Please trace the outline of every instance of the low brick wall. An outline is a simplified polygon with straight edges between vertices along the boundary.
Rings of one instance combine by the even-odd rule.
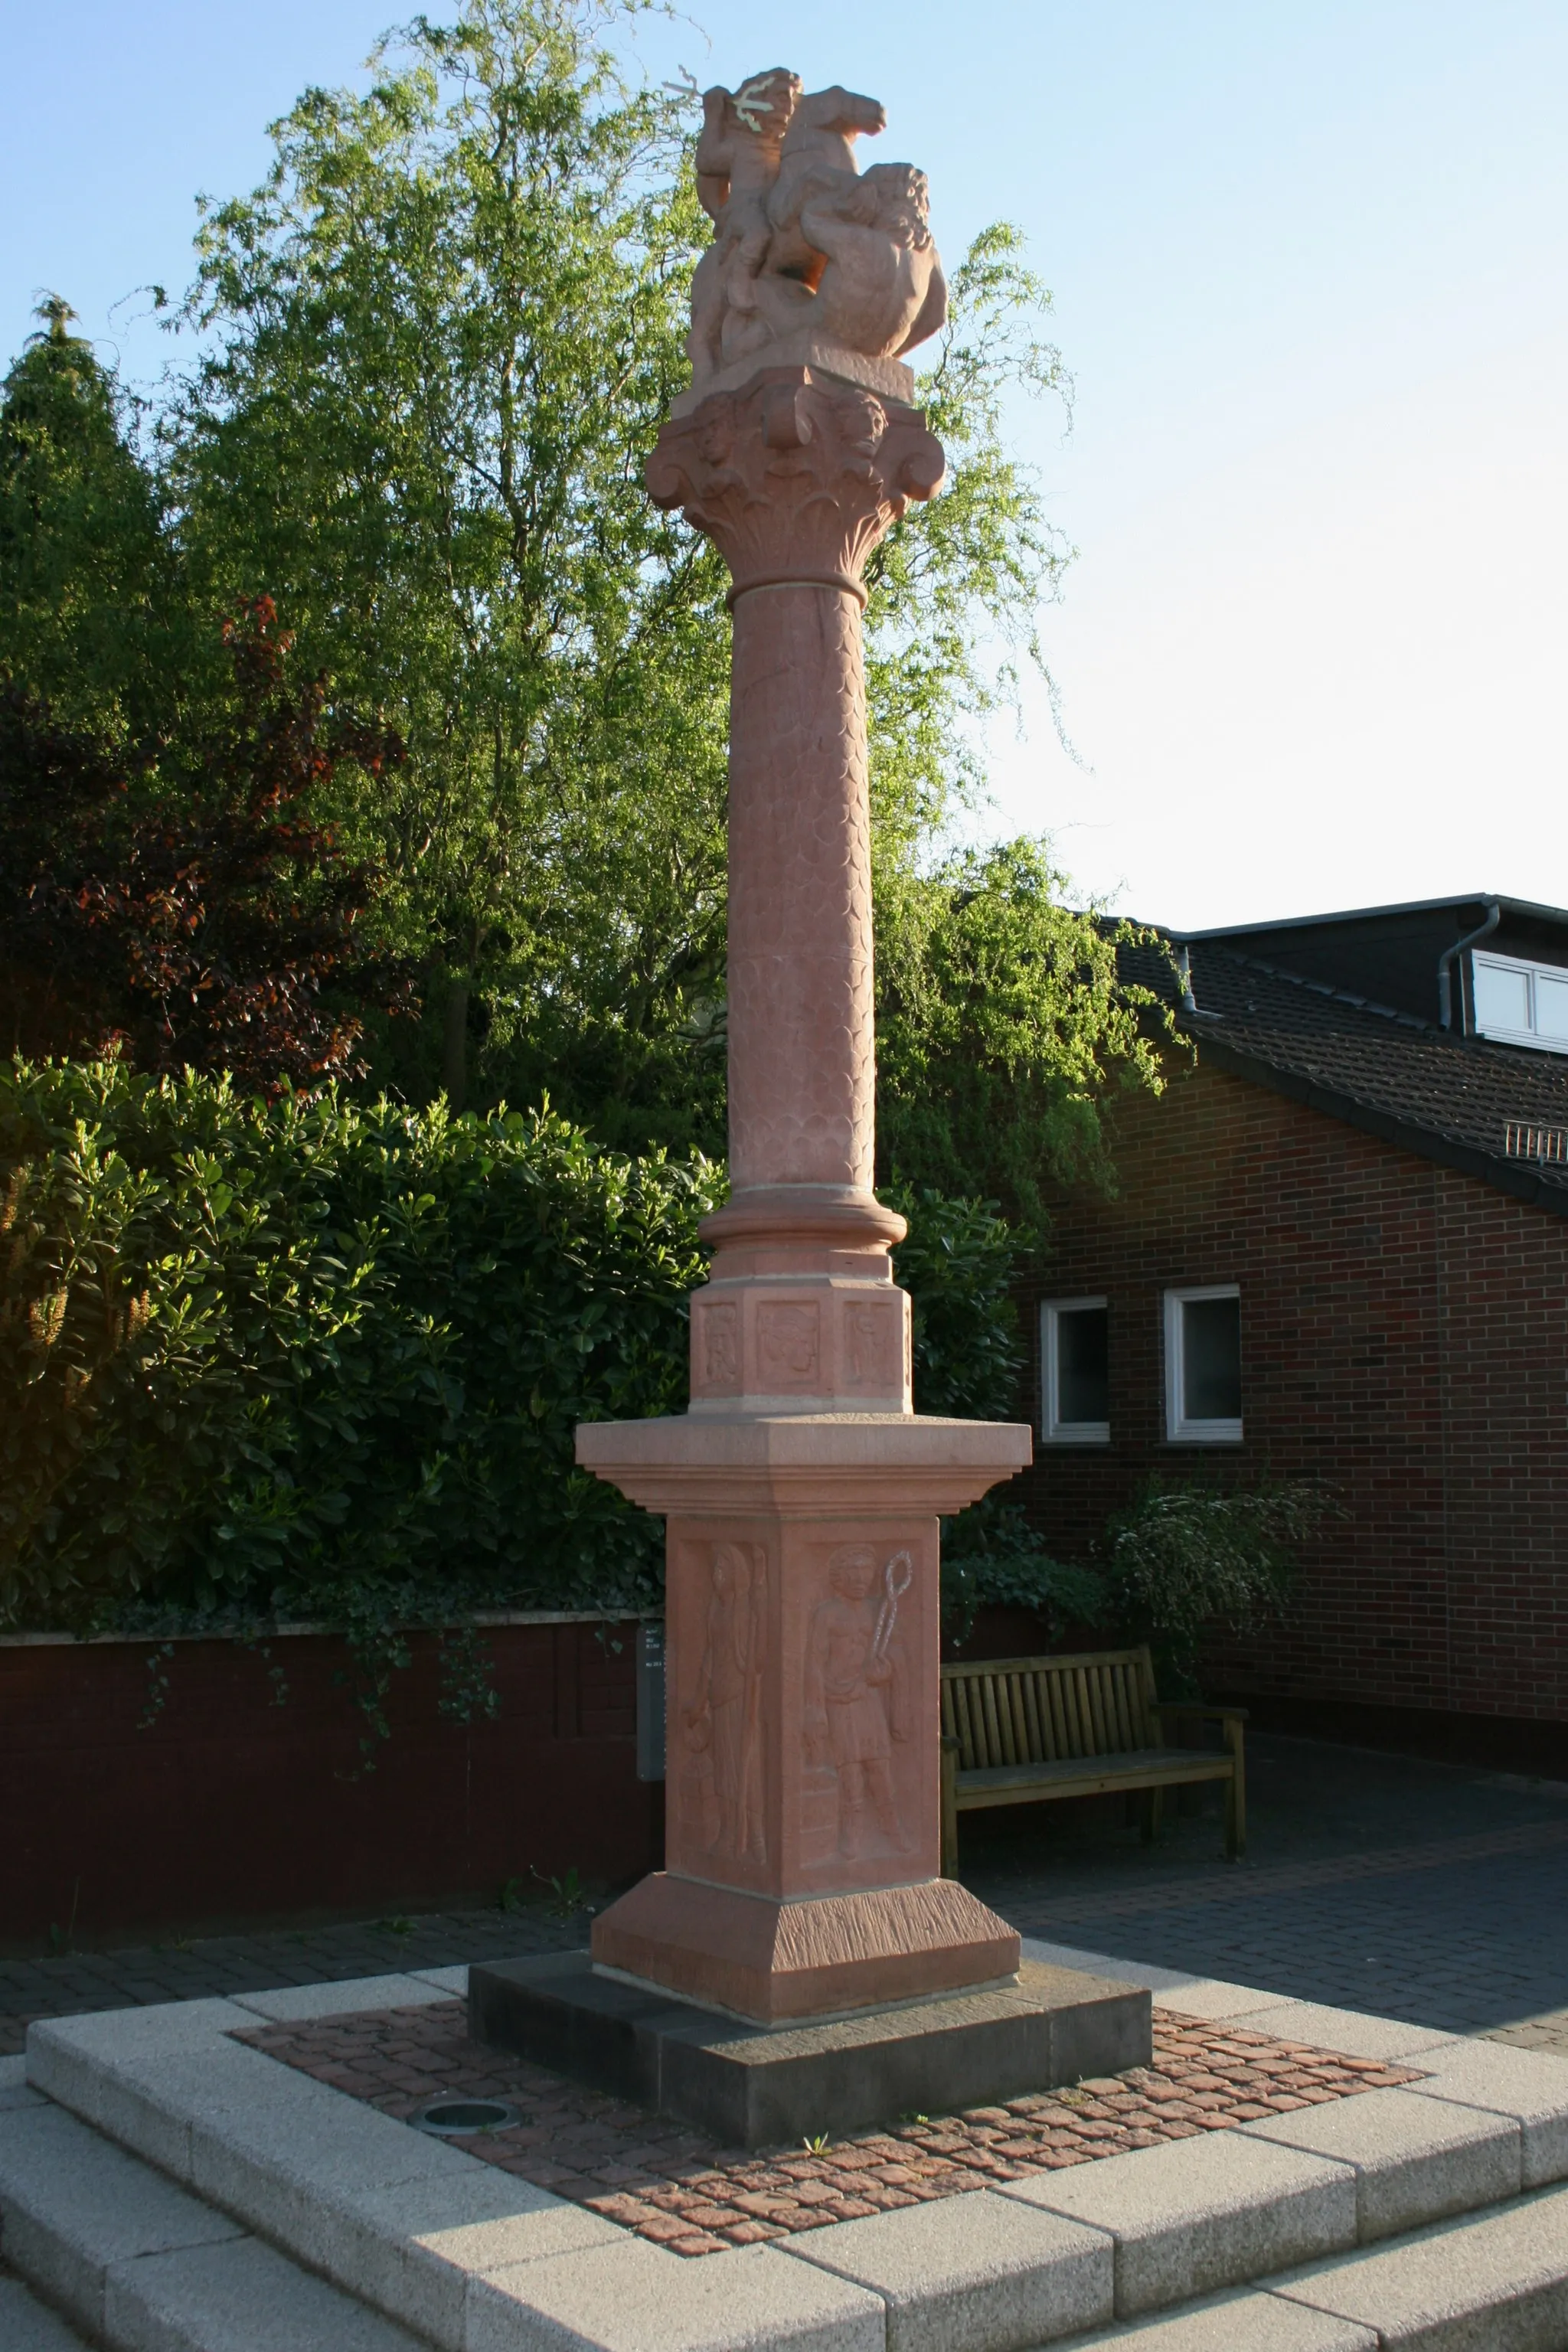
[[[415,1636],[411,1668],[395,1675],[385,1705],[392,1738],[377,1744],[372,1772],[360,1770],[363,1720],[344,1681],[351,1663],[342,1642],[309,1633],[272,1638],[270,1664],[283,1669],[289,1696],[279,1706],[268,1660],[230,1642],[181,1640],[155,1667],[168,1681],[163,1706],[148,1724],[151,1643],[0,1641],[0,1948],[36,1949],[54,1925],[83,1944],[383,1910],[396,1912],[495,1900],[504,1880],[569,1870],[616,1886],[662,1862],[663,1788],[637,1779],[635,1624],[539,1617],[486,1629],[501,1708],[496,1720],[466,1727],[441,1717],[436,1640]]]

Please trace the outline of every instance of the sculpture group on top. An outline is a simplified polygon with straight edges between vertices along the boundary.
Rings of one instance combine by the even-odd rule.
[[[926,175],[903,163],[890,163],[858,172],[854,142],[882,131],[887,117],[879,102],[837,87],[808,95],[792,72],[778,68],[752,77],[733,92],[715,88],[703,95],[704,124],[695,156],[700,198],[715,223],[715,237],[694,274],[689,348],[695,396],[741,365],[797,357],[803,337],[873,362],[896,359],[939,331],[946,317],[946,285],[929,226]]]

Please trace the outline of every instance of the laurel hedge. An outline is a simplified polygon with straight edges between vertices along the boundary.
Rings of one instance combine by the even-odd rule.
[[[357,1627],[456,1620],[491,1606],[632,1611],[659,1604],[661,1526],[574,1465],[574,1424],[682,1410],[686,1393],[686,1296],[704,1272],[697,1221],[723,1196],[723,1170],[706,1160],[616,1155],[548,1110],[461,1116],[325,1092],[265,1102],[207,1076],[149,1077],[111,1060],[0,1067],[0,1626],[153,1630],[204,1619],[238,1625],[304,1618]],[[996,1417],[1016,1412],[1022,1352],[1009,1295],[1016,1245],[992,1207],[925,1194],[898,1196],[912,1224],[899,1269],[916,1297],[916,1396],[921,1410]],[[1021,1517],[983,1509],[952,1530],[953,1580],[966,1605],[1039,1557]]]

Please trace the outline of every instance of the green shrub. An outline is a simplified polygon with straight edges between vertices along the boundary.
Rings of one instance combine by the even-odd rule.
[[[721,1171],[605,1153],[550,1112],[459,1118],[322,1095],[267,1106],[205,1077],[148,1079],[113,1062],[12,1066],[0,1086],[0,1622],[85,1628],[159,1610],[351,1617],[369,1591],[400,1599],[410,1621],[486,1604],[633,1608],[658,1596],[659,1526],[572,1463],[575,1423],[679,1410],[685,1393],[685,1295],[701,1271],[696,1222],[721,1194]]]
[[[1281,1616],[1288,1610],[1297,1579],[1297,1548],[1339,1508],[1330,1492],[1313,1481],[1267,1479],[1249,1488],[1225,1490],[1194,1480],[1173,1485],[1156,1478],[1147,1482],[1129,1506],[1112,1517],[1096,1550],[1103,1572],[1110,1617],[1129,1640],[1152,1642],[1173,1696],[1195,1692],[1197,1659],[1204,1636],[1213,1627],[1245,1633]]]
[[[696,1223],[723,1191],[717,1166],[615,1155],[549,1112],[457,1118],[323,1093],[264,1104],[216,1079],[138,1076],[115,1062],[13,1064],[0,1073],[0,1623],[163,1632],[195,1622],[242,1630],[284,1616],[341,1626],[377,1686],[407,1624],[458,1624],[486,1607],[657,1607],[661,1587],[661,1525],[573,1463],[575,1423],[681,1411],[686,1398],[686,1294],[703,1276]],[[899,1269],[914,1294],[916,1402],[928,1412],[1010,1418],[1024,1360],[1011,1296],[1016,1243],[994,1207],[926,1192],[901,1202],[912,1222]],[[990,1498],[948,1528],[950,1607],[1013,1599],[1051,1613],[1080,1588],[1044,1555],[1016,1507]]]
[[[910,1235],[897,1251],[898,1277],[912,1293],[914,1402],[919,1412],[989,1420],[1028,1418],[1021,1390],[1026,1358],[1012,1290],[1023,1256],[1017,1234],[993,1202],[947,1197],[930,1189],[884,1187],[883,1197],[909,1219]],[[1104,1582],[1092,1568],[1054,1560],[1005,1485],[944,1525],[941,1591],[944,1628],[957,1642],[966,1639],[983,1605],[1019,1607],[1039,1615],[1056,1640],[1068,1624],[1095,1622],[1105,1602]]]

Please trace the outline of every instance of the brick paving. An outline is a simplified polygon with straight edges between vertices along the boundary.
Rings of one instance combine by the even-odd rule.
[[[639,2106],[595,2094],[530,2063],[468,2039],[464,2005],[457,2001],[253,2029],[234,2037],[400,2119],[411,2118],[441,2095],[508,2101],[521,2112],[517,2126],[461,2137],[454,2145],[685,2255],[706,2254],[980,2188],[1419,2079],[1419,2073],[1160,2011],[1156,2012],[1152,2066],[942,2117],[910,2116],[896,2127],[761,2155],[731,2149]]]
[[[195,1939],[174,1944],[29,1959],[0,1959],[0,2056],[20,2052],[30,2019],[265,1990],[579,1948],[586,1942],[591,1916],[585,1908],[563,1919],[531,1905],[521,1910],[456,1912]]]

